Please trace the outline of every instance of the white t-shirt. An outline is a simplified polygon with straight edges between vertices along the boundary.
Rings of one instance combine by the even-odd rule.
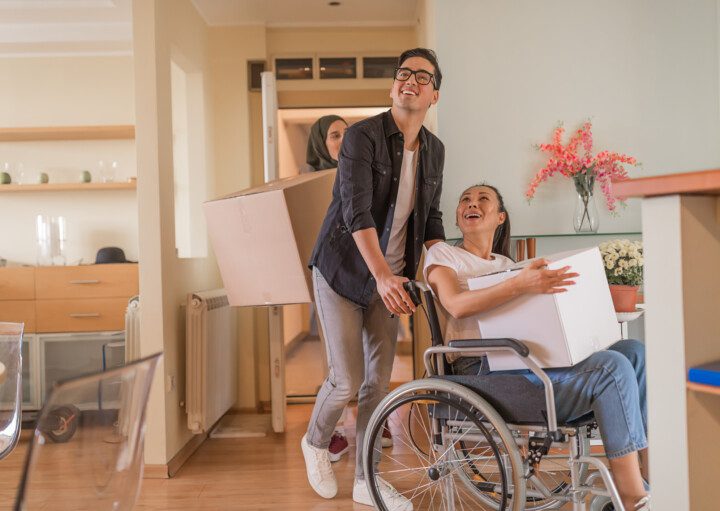
[[[400,182],[394,208],[393,220],[385,256],[386,261],[394,275],[400,275],[405,267],[405,250],[407,235],[407,221],[414,208],[415,194],[416,152],[404,149],[401,167]]]
[[[426,282],[427,280],[428,270],[434,265],[447,267],[456,272],[460,289],[464,291],[468,290],[468,280],[478,276],[506,269],[514,264],[513,260],[498,254],[491,254],[493,259],[487,260],[473,254],[457,246],[452,246],[442,242],[435,244],[427,251],[423,273]],[[481,338],[477,320],[473,317],[454,319],[445,309],[437,298],[435,304],[438,311],[445,321],[444,341]]]

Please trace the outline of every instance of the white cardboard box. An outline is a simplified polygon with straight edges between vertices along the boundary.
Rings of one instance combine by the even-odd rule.
[[[524,342],[530,350],[532,356],[541,367],[566,367],[576,364],[595,352],[606,348],[620,339],[620,331],[606,279],[602,258],[597,247],[545,256],[549,263],[548,268],[553,270],[569,265],[572,271],[580,274],[566,293],[525,295],[477,316],[482,338],[514,338]],[[525,365],[515,356],[503,353],[493,353],[488,355],[490,370],[527,369]],[[517,275],[517,270],[477,277],[469,280],[469,289],[479,289],[491,286]],[[529,262],[524,261],[515,266],[521,268]]]
[[[330,202],[336,173],[335,169],[309,173],[278,180],[207,202],[204,206],[210,240],[213,247],[230,305],[241,306],[274,305],[312,302],[310,274],[307,265]]]

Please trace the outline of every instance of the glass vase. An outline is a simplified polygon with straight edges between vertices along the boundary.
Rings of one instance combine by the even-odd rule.
[[[577,194],[577,198],[573,221],[574,229],[576,233],[597,233],[599,226],[599,216],[593,192],[595,177],[593,171],[588,171],[585,173],[577,174],[573,178]]]

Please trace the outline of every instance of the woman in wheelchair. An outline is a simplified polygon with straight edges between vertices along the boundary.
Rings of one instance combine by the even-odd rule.
[[[509,258],[510,220],[499,192],[493,186],[477,185],[464,190],[456,210],[456,220],[463,236],[462,242],[455,247],[442,242],[433,245],[426,255],[424,275],[439,302],[447,320],[444,340],[480,339],[479,327],[473,315],[505,303],[525,294],[562,293],[580,276],[567,267],[556,270],[545,269],[546,261],[539,259],[520,271],[516,277],[486,289],[469,290],[467,281],[471,277],[507,268],[514,262]],[[644,346],[636,340],[621,340],[604,351],[595,353],[575,366],[545,370],[553,385],[558,423],[567,423],[593,412],[596,420],[617,489],[626,510],[649,509],[649,498],[643,478],[647,464],[647,423]],[[482,357],[466,357],[453,360],[447,355],[454,373],[463,375],[487,373]],[[531,371],[523,371],[528,379],[541,387],[541,381]]]

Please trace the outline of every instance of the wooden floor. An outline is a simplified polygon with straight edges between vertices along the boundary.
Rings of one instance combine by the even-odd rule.
[[[337,497],[331,500],[325,500],[316,495],[307,483],[304,463],[299,444],[311,412],[311,405],[290,405],[288,409],[286,434],[278,435],[271,432],[263,438],[229,439],[208,439],[173,479],[144,479],[139,499],[135,508],[139,510],[267,510],[310,511],[343,510],[370,511],[369,507],[356,504],[351,499],[354,468],[354,423],[353,413],[348,414],[345,425],[351,447],[350,455],[333,465],[338,482],[339,490]],[[0,511],[11,509],[31,432],[25,431],[20,444],[10,456],[0,461]],[[74,483],[71,476],[63,486],[64,492],[71,492]],[[52,501],[40,509],[56,510],[68,508],[52,505]]]
[[[338,480],[339,492],[335,499],[325,500],[316,495],[307,482],[303,458],[300,449],[300,440],[305,431],[312,405],[290,405],[288,409],[286,434],[278,435],[271,432],[264,438],[234,439],[208,439],[172,480],[144,479],[136,510],[301,510],[305,511],[346,510],[369,511],[369,507],[353,503],[351,498],[353,477],[354,450],[352,449],[352,460],[347,456],[333,465]],[[0,461],[0,510],[11,510],[30,432],[24,432],[21,442],[11,455]],[[349,439],[354,446],[353,427],[347,427]]]

